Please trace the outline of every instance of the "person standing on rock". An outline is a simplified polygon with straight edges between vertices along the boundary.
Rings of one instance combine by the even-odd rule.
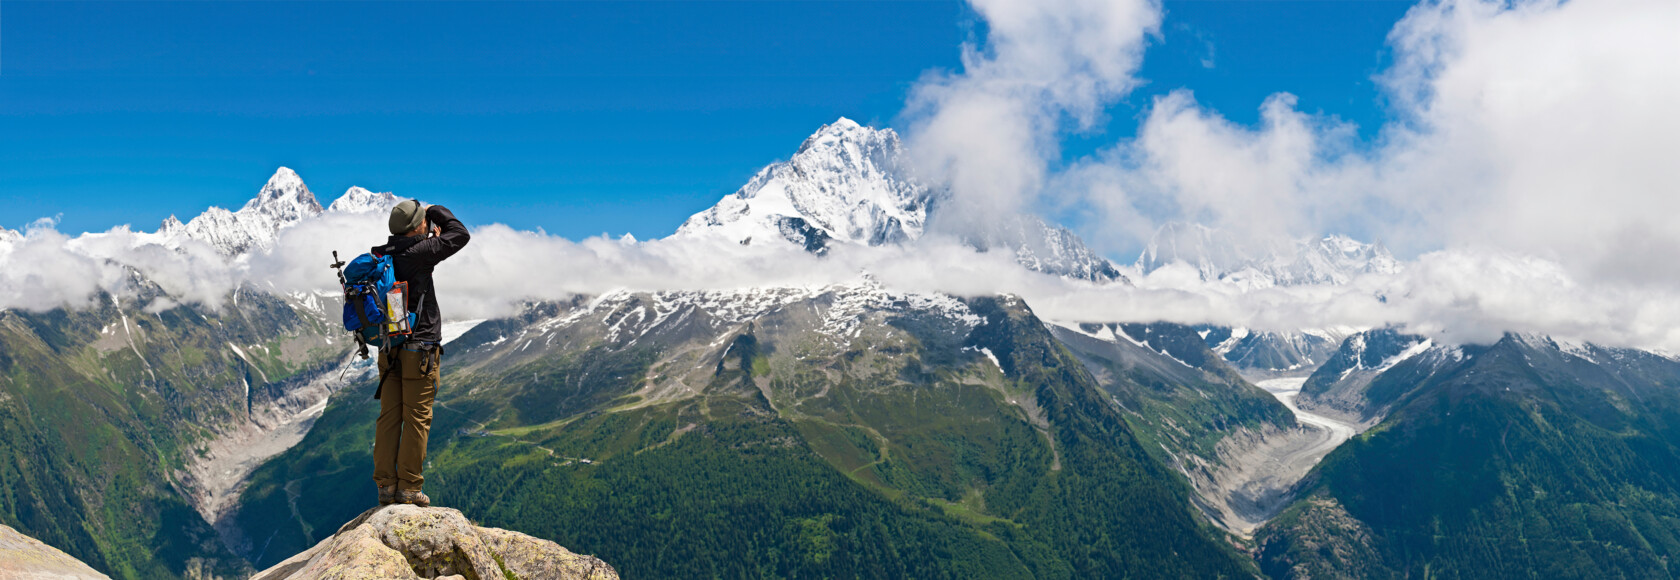
[[[390,256],[394,265],[394,278],[407,284],[407,308],[417,315],[413,331],[407,340],[379,356],[381,409],[376,426],[373,476],[381,505],[400,503],[428,507],[430,499],[422,492],[425,455],[440,371],[442,318],[433,281],[434,268],[466,245],[471,238],[466,228],[448,209],[437,205],[424,207],[416,200],[406,200],[393,207],[389,221],[391,236],[385,245],[372,248],[373,254]]]

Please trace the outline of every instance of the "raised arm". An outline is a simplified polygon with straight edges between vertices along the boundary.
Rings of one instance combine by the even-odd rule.
[[[417,244],[409,253],[435,265],[453,255],[470,241],[470,234],[462,222],[454,216],[451,211],[440,205],[432,205],[426,209],[426,220],[437,229],[439,233]]]

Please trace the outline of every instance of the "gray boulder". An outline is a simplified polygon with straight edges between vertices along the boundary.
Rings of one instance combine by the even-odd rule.
[[[572,580],[615,580],[619,577],[613,568],[596,557],[575,554],[555,543],[507,530],[476,527],[459,510],[436,507],[424,508],[402,504],[370,509],[340,528],[333,536],[255,576],[252,580],[356,579],[369,578],[410,579],[461,578],[465,580],[489,580],[506,578]]]

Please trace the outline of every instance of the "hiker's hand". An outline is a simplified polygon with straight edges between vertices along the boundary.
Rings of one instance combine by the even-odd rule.
[[[436,224],[431,224],[431,235],[435,237],[441,235],[441,228]]]

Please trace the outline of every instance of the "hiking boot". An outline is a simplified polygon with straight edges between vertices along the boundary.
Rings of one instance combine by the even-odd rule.
[[[430,505],[429,497],[425,495],[421,490],[402,490],[397,492],[395,498],[395,503],[410,504],[424,508]]]
[[[378,488],[378,499],[379,505],[384,506],[390,505],[397,502],[395,498],[397,491],[395,484],[388,486],[382,486]]]

